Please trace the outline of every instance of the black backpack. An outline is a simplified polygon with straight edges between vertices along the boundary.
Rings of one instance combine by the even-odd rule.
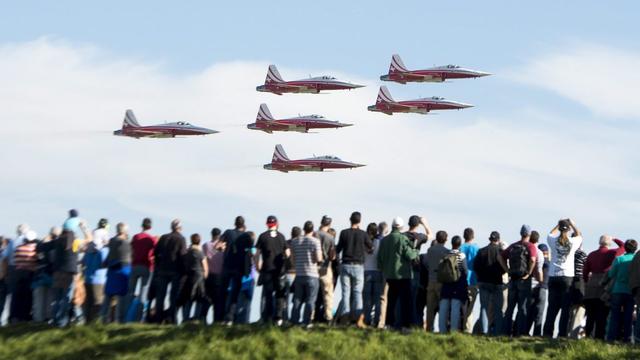
[[[529,269],[530,254],[528,248],[525,244],[519,242],[512,245],[511,249],[509,253],[509,274],[512,278],[516,279],[520,279],[524,277],[528,273]]]

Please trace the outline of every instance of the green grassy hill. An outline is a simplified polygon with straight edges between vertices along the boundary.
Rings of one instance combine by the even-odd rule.
[[[290,359],[294,358],[311,359],[484,359],[496,360],[504,359],[640,359],[640,347],[613,345],[592,341],[490,338],[457,334],[444,336],[416,331],[406,334],[387,331],[338,328],[317,328],[308,331],[298,328],[282,329],[256,326],[222,327],[206,327],[194,324],[181,326],[163,326],[141,325],[79,326],[66,329],[58,329],[29,325],[0,328],[0,359],[96,359],[113,358],[136,359]]]

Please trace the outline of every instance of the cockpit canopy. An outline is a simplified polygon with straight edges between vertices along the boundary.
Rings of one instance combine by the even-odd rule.
[[[191,124],[187,122],[180,121],[176,123],[177,125],[184,126],[191,126]]]
[[[452,69],[456,69],[461,67],[456,65],[450,64],[445,67],[447,68]]]
[[[433,96],[432,99],[435,100],[443,100],[446,98],[435,96]]]
[[[321,115],[314,114],[307,116],[310,118],[317,119],[321,119],[325,118]]]
[[[333,80],[337,79],[335,77],[324,75],[326,76],[321,76],[321,79],[326,80]]]

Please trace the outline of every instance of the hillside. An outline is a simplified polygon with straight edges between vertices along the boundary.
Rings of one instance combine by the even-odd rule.
[[[29,325],[0,328],[0,359],[104,359],[109,358],[142,359],[270,359],[278,358],[331,359],[467,359],[640,359],[640,349],[631,346],[611,345],[593,341],[525,339],[512,340],[470,336],[460,334],[443,336],[416,331],[405,335],[389,331],[317,328],[308,331],[297,328],[282,329],[256,326],[248,326],[228,328],[220,327],[205,327],[193,324],[182,326],[116,325],[105,326],[99,325],[58,329]]]

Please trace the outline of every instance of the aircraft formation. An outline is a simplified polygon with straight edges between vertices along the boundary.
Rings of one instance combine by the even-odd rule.
[[[420,70],[408,70],[399,55],[393,54],[387,75],[380,76],[380,80],[404,84],[411,82],[421,83],[426,82],[439,83],[455,79],[478,78],[491,75],[490,73],[464,68],[456,65],[436,66]],[[290,81],[285,81],[275,65],[269,65],[264,84],[256,87],[257,91],[282,95],[286,93],[301,93],[318,94],[325,91],[358,89],[365,86],[339,80],[331,76],[322,76]],[[354,125],[326,119],[320,115],[313,114],[279,119],[274,117],[266,104],[261,103],[255,122],[247,125],[248,129],[262,131],[269,134],[276,132],[296,132],[307,133],[311,130],[348,127]],[[375,105],[367,106],[369,111],[392,115],[396,113],[407,113],[428,114],[434,110],[458,110],[474,106],[472,105],[435,96],[410,100],[395,101],[386,86],[382,85],[379,90]],[[127,110],[121,129],[114,131],[113,135],[137,138],[173,138],[180,136],[208,135],[218,133],[217,131],[180,121],[155,125],[143,126],[139,124],[132,110]],[[327,155],[295,160],[289,159],[282,145],[278,144],[275,148],[271,162],[262,167],[267,170],[274,170],[286,173],[292,171],[321,171],[337,169],[351,169],[361,167],[365,165],[342,160],[335,156]]]

